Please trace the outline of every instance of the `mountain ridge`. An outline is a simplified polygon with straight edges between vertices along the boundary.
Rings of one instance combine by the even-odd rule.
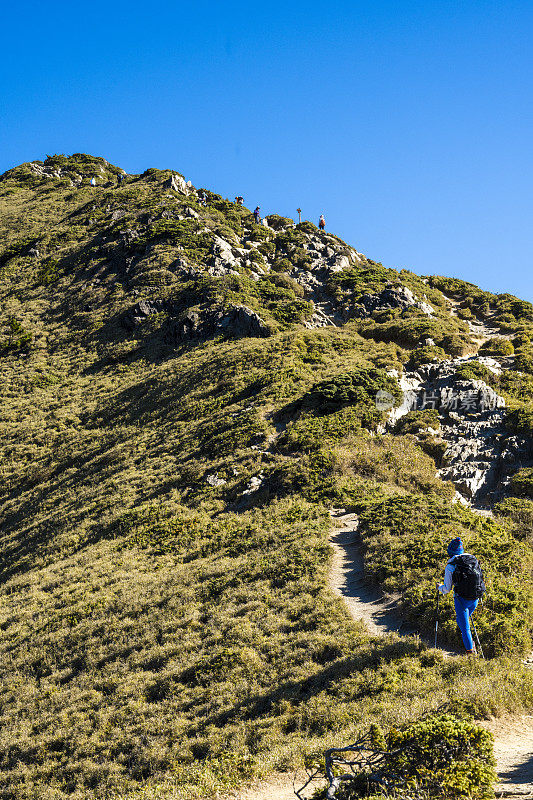
[[[509,295],[493,295],[461,280],[388,269],[315,225],[269,214],[266,226],[256,224],[250,211],[206,189],[196,189],[175,171],[151,169],[134,177],[96,157],[78,154],[20,165],[0,176],[0,357],[2,362],[0,595],[0,667],[5,696],[0,737],[4,798],[135,797],[143,790],[157,797],[206,797],[258,775],[295,766],[332,742],[343,743],[371,723],[408,723],[446,703],[456,712],[481,716],[526,708],[533,694],[533,679],[519,659],[531,650],[533,481],[529,450],[506,464],[506,481],[490,503],[492,517],[481,517],[453,500],[456,486],[438,476],[446,454],[445,428],[451,421],[436,408],[412,408],[391,427],[390,408],[376,405],[377,392],[386,392],[397,409],[403,401],[399,378],[453,365],[453,385],[481,383],[506,402],[494,445],[518,437],[529,446],[533,416],[533,306]],[[490,661],[446,664],[418,639],[375,639],[350,619],[327,586],[329,508],[342,507],[359,515],[368,580],[399,597],[399,611],[423,632],[433,626],[433,588],[447,538],[460,533],[482,558],[491,592],[478,625]],[[442,641],[455,639],[451,606],[444,604]]]

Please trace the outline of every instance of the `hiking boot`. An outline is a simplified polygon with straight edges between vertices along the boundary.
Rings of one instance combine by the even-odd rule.
[[[466,651],[466,655],[472,657],[476,657],[477,655],[477,651],[475,647],[471,649]]]

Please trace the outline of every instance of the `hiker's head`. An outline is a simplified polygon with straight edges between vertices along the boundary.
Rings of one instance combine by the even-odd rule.
[[[447,551],[449,558],[464,553],[464,548],[461,538],[457,537],[450,542],[447,547]]]

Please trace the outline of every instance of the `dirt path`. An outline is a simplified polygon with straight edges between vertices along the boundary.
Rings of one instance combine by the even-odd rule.
[[[294,774],[278,774],[265,781],[260,781],[253,784],[252,786],[231,792],[223,796],[229,800],[297,800],[294,791],[294,785],[299,787],[303,784],[304,779],[296,778],[296,783]]]
[[[479,724],[491,731],[494,737],[494,752],[497,763],[497,770],[500,782],[497,788],[497,796],[533,797],[533,715],[505,718]]]
[[[372,635],[384,634],[393,631],[399,631],[402,627],[401,619],[394,609],[394,601],[385,599],[380,592],[365,584],[362,544],[357,537],[357,518],[353,515],[333,515],[333,519],[342,526],[333,528],[329,539],[333,547],[333,557],[329,580],[330,589],[338,596],[342,598],[352,618],[363,621]],[[402,633],[408,632],[402,628]]]

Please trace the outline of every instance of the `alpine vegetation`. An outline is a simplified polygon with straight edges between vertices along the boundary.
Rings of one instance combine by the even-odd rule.
[[[47,800],[211,798],[258,778],[324,763],[322,753],[372,736],[380,744],[383,782],[392,771],[403,776],[395,791],[414,794],[413,781],[429,796],[489,795],[495,775],[490,736],[479,732],[478,721],[532,707],[533,677],[527,666],[533,619],[533,306],[508,294],[495,295],[459,280],[388,268],[339,239],[324,226],[271,214],[262,219],[258,198],[228,200],[168,169],[129,175],[101,158],[76,153],[23,164],[0,176],[0,341],[2,413],[0,423],[0,679],[0,799]],[[328,588],[332,508],[356,514],[367,582],[392,601],[407,629],[375,637]],[[472,617],[486,659],[470,656],[469,597],[458,610],[453,591],[439,592],[438,649],[434,645],[437,586],[457,589],[462,552],[445,553],[454,539],[481,566],[485,592]],[[340,790],[348,797],[385,791],[386,786],[359,776]]]

